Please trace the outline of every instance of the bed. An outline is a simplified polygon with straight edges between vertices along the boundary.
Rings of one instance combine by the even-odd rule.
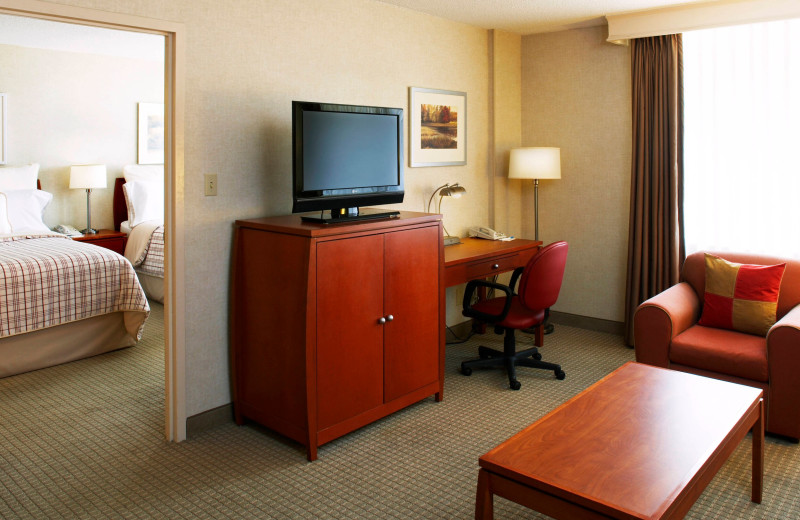
[[[132,264],[149,299],[164,303],[164,228],[163,224],[164,206],[163,165],[128,165],[123,169],[124,177],[115,179],[113,202],[114,229],[128,234],[125,251],[125,256]]]
[[[143,290],[129,261],[111,250],[77,241],[49,230],[42,220],[44,212],[53,195],[36,188],[38,181],[34,176],[32,190],[26,182],[21,188],[11,168],[0,168],[0,378],[51,366],[135,345],[139,341],[150,309]]]

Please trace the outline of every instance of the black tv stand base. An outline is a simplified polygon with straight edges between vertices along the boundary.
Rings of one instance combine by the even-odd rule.
[[[301,221],[327,224],[333,224],[351,222],[365,220],[372,220],[394,218],[398,217],[400,212],[396,210],[387,210],[371,208],[361,208],[356,212],[350,212],[342,214],[333,209],[331,212],[321,212],[317,215],[305,215],[301,216]]]

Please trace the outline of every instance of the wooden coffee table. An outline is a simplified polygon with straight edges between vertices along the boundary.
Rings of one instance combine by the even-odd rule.
[[[752,428],[752,501],[760,504],[762,494],[764,443],[763,392],[759,389],[636,363],[627,363],[589,388],[481,457],[476,504],[476,519],[493,518],[493,496],[498,495],[558,519],[647,519],[682,518],[740,442]]]

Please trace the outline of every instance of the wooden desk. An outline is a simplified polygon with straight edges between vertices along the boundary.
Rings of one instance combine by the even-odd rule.
[[[444,248],[444,281],[445,287],[463,284],[471,280],[485,278],[525,266],[542,245],[541,241],[518,239],[511,241],[497,241],[475,238],[463,238],[461,244],[452,245]]]
[[[476,519],[492,519],[493,496],[498,495],[557,519],[677,519],[683,517],[733,451],[752,428],[752,478],[751,500],[760,504],[762,496],[764,451],[763,391],[756,388],[631,362],[626,364],[481,457],[476,500]]]

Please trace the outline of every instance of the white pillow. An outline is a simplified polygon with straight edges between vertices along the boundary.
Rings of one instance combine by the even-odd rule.
[[[25,233],[31,234],[48,233],[52,231],[43,223],[43,214],[53,197],[51,193],[40,190],[10,190],[4,192],[7,204],[8,221],[14,234]]]
[[[123,192],[124,192],[128,209],[128,217],[129,225],[133,228],[145,221],[156,220],[163,222],[164,214],[164,186],[162,182],[146,181],[138,181],[126,182],[123,186]]]
[[[126,165],[123,169],[123,175],[126,182],[141,181],[160,182],[163,186],[164,178],[164,165]]]
[[[15,190],[20,190],[37,189],[37,184],[39,164],[31,164],[31,165],[15,167],[4,167],[0,168],[0,192]]]
[[[8,234],[12,233],[10,222],[8,220],[7,203],[7,199],[5,193],[0,193],[0,234]]]

